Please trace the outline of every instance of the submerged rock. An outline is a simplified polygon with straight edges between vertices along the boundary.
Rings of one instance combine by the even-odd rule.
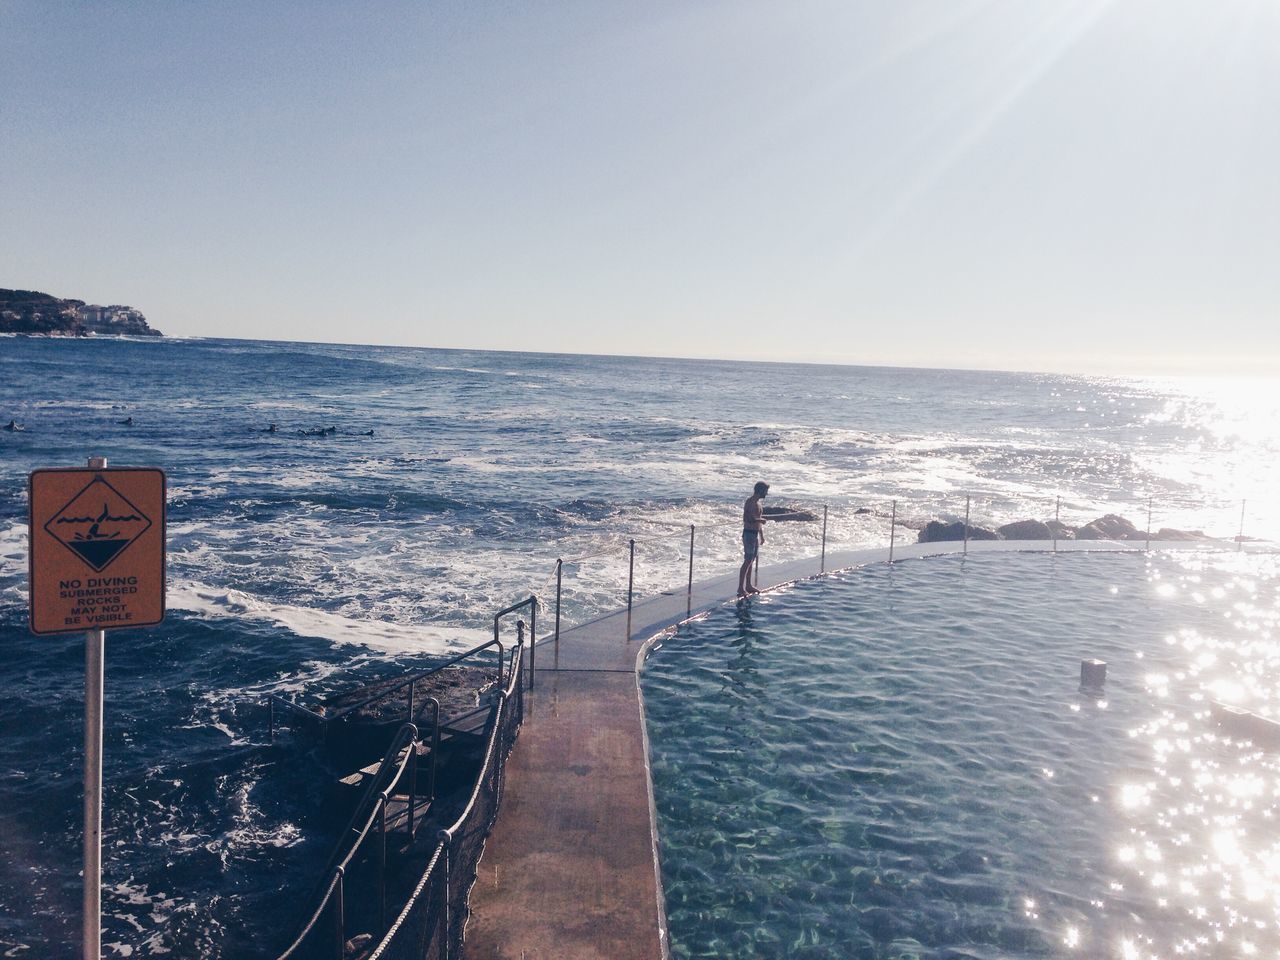
[[[930,521],[918,535],[917,543],[923,543],[953,541],[961,541],[965,539],[965,523],[958,521],[946,524],[940,521]],[[1000,534],[989,529],[970,524],[968,528],[968,540],[1001,540]]]

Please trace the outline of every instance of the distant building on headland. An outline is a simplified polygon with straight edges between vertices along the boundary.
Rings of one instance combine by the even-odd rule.
[[[161,332],[150,327],[141,311],[125,305],[90,305],[80,300],[59,298],[39,292],[0,288],[0,333],[21,333],[60,336],[115,335],[146,336],[163,336]]]

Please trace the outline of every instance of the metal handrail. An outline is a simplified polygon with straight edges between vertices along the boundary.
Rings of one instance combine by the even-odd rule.
[[[332,714],[323,714],[274,694],[268,695],[267,702],[271,710],[269,723],[271,739],[274,740],[275,718],[275,706],[279,704],[321,725],[341,720],[358,710],[374,702],[386,699],[404,688],[409,687],[411,705],[413,687],[419,682],[482,651],[496,646],[498,650],[498,679],[500,684],[504,676],[504,647],[497,639],[487,641],[418,673],[408,676],[360,701]]]
[[[444,935],[447,941],[449,934],[447,915],[450,896],[449,881],[450,860],[449,847],[474,809],[483,786],[491,772],[506,713],[513,701],[518,705],[521,694],[524,636],[521,628],[519,638],[512,649],[511,664],[507,686],[499,692],[499,696],[492,708],[489,735],[484,755],[466,806],[453,824],[437,833],[439,840],[422,875],[395,919],[386,930],[380,941],[367,956],[367,960],[380,960],[391,947],[414,911],[418,907],[438,869],[445,871]],[[448,944],[439,954],[448,957]],[[516,609],[530,601],[516,605]]]
[[[529,610],[530,624],[529,650],[530,660],[530,686],[532,687],[535,674],[536,642],[536,628],[538,601],[536,594],[530,596],[499,611],[493,617],[493,643],[499,643],[500,629],[500,622],[502,618],[518,611],[527,606]],[[522,624],[518,634],[518,644],[523,642],[523,627]],[[501,671],[498,678],[501,684],[502,676]]]
[[[383,811],[392,791],[399,783],[405,771],[416,757],[417,728],[412,722],[405,722],[397,732],[366,794],[365,799],[375,795],[378,801],[370,808],[364,824],[350,845],[345,856],[335,864],[327,865],[321,876],[329,874],[331,879],[315,910],[299,934],[286,950],[278,956],[278,960],[287,960],[307,939],[324,910],[333,900],[334,891],[341,889],[342,879],[355,856],[360,850]],[[403,755],[393,775],[381,790],[377,790],[389,762],[402,751]],[[360,808],[364,806],[363,799],[342,834],[346,835],[358,819]],[[416,799],[411,795],[409,825],[412,830],[412,807]],[[344,912],[343,905],[339,902],[337,907],[340,919]],[[340,942],[345,940],[344,931],[338,930]]]
[[[440,830],[438,836],[442,841],[451,842],[473,809],[478,799],[485,775],[490,767],[501,726],[502,714],[506,707],[509,698],[506,690],[503,690],[499,697],[490,727],[489,736],[481,768],[481,776],[477,778],[466,805],[461,813],[450,826]]]

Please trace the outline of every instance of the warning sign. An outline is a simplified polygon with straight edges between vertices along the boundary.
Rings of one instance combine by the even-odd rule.
[[[145,468],[106,468],[99,470],[37,470],[30,475],[30,615],[32,632],[40,634],[153,625],[164,619],[165,508],[165,477],[161,470]]]

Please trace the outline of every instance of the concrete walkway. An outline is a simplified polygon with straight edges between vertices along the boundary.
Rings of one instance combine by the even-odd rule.
[[[562,632],[558,645],[546,636],[535,650],[534,688],[526,696],[526,719],[507,764],[503,804],[479,865],[464,946],[466,960],[658,960],[667,956],[665,911],[660,874],[648,747],[638,675],[647,648],[667,629],[735,598],[736,571],[727,576],[693,585],[692,594],[662,595],[634,606],[631,639],[627,637],[625,609]],[[758,582],[767,589],[820,574],[817,558],[762,566]],[[825,572],[888,561],[887,548],[828,554]],[[1055,547],[1050,541],[970,542],[969,553],[1017,550],[1047,552]],[[962,543],[908,544],[895,549],[894,560],[962,552]],[[1058,541],[1059,552],[1142,550],[1142,542]],[[1153,549],[1224,549],[1221,543],[1151,543]]]

